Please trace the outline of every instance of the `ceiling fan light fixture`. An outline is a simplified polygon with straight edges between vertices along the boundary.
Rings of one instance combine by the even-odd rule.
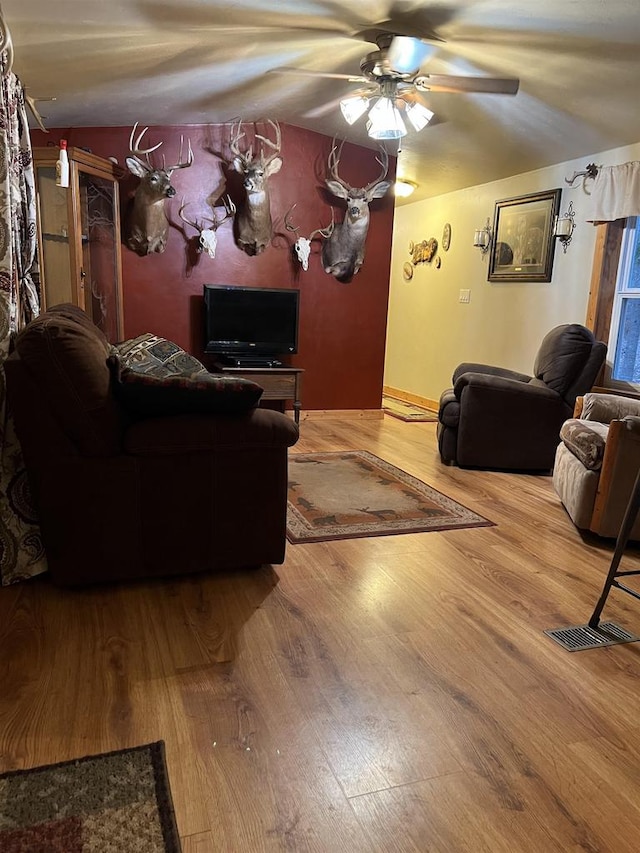
[[[369,112],[369,119],[366,125],[368,134],[371,138],[379,140],[401,138],[407,134],[407,130],[399,111],[391,100],[387,97],[380,97],[376,102]]]
[[[434,115],[433,112],[418,102],[407,104],[405,111],[414,129],[418,132],[422,130],[430,122]]]
[[[355,123],[367,110],[369,103],[369,99],[363,96],[355,96],[343,99],[340,103],[340,109],[345,120],[351,125]]]

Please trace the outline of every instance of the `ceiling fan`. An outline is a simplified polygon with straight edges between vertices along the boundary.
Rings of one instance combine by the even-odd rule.
[[[405,135],[407,131],[402,116],[403,112],[417,132],[424,128],[435,115],[427,106],[422,93],[436,92],[459,93],[516,94],[519,87],[519,79],[476,76],[460,76],[441,74],[430,74],[421,70],[421,66],[435,48],[425,39],[376,30],[361,33],[365,40],[374,42],[379,49],[365,55],[360,64],[360,75],[353,75],[283,67],[271,69],[273,73],[346,80],[350,82],[363,84],[361,88],[312,109],[305,114],[308,118],[319,117],[339,105],[346,121],[352,124],[369,109],[370,100],[376,100],[369,112],[367,129],[370,136],[377,139],[394,139]],[[434,43],[443,41],[433,32],[426,38]]]

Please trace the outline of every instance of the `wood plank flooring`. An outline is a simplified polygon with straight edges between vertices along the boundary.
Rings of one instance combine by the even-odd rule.
[[[640,848],[640,723],[637,712],[640,680],[640,643],[569,654],[544,634],[544,629],[585,623],[599,594],[612,554],[612,543],[579,535],[560,505],[549,477],[463,470],[442,466],[437,455],[434,423],[406,423],[389,417],[379,420],[308,420],[293,452],[365,449],[400,467],[496,523],[495,527],[289,546],[285,565],[236,573],[61,591],[44,578],[0,590],[0,770],[32,766],[162,739],[166,744],[169,772],[184,853],[264,851],[490,853],[548,853],[575,851],[633,853]],[[603,616],[640,634],[640,603],[614,590]],[[626,568],[640,567],[638,550],[623,557]]]

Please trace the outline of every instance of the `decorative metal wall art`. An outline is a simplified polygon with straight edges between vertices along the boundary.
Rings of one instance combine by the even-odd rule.
[[[410,242],[409,247],[409,251],[412,257],[412,261],[414,265],[421,263],[430,263],[438,250],[438,241],[433,237],[428,240],[424,240],[418,243]]]

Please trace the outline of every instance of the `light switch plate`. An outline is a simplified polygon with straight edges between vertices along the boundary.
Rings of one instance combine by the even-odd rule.
[[[459,294],[459,302],[464,303],[470,303],[470,289],[460,289]]]

